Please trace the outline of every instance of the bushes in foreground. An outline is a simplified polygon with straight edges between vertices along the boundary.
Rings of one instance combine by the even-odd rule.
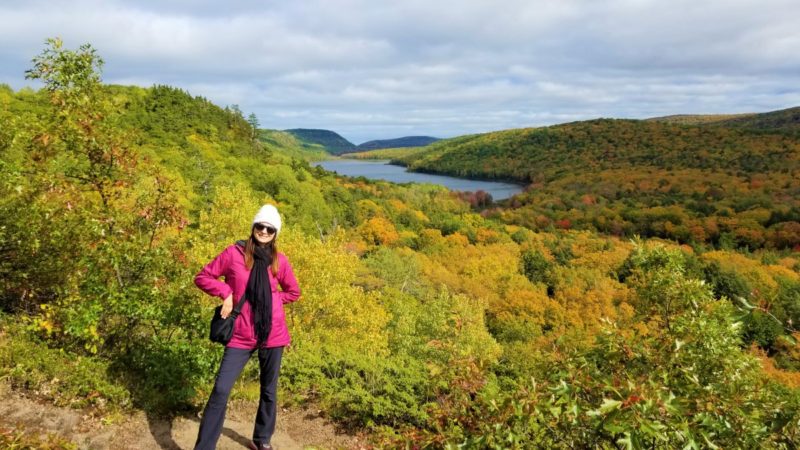
[[[387,440],[395,446],[405,441],[423,442],[422,447],[506,448],[793,448],[800,438],[800,393],[767,380],[756,358],[741,349],[739,313],[729,302],[715,299],[709,286],[686,275],[683,254],[678,250],[639,248],[631,255],[629,267],[637,290],[639,319],[650,326],[633,328],[623,323],[609,323],[588,348],[558,347],[542,357],[540,374],[529,381],[519,381],[515,389],[497,390],[466,362],[457,370],[464,389],[450,392],[431,412],[432,419],[425,430],[409,429],[402,437]]]

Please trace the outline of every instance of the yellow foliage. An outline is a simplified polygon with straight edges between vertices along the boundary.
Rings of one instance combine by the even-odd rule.
[[[398,199],[388,199],[387,202],[388,206],[397,212],[401,212],[406,210],[410,208],[402,201]]]
[[[608,319],[613,321],[628,320],[633,316],[633,309],[629,304],[630,292],[626,286],[613,279],[609,278],[600,270],[581,267],[559,267],[555,269],[558,284],[556,288],[555,300],[565,309],[566,327],[571,328],[575,327],[591,332],[599,331],[602,319]]]
[[[489,309],[496,317],[500,322],[516,320],[528,322],[541,326],[545,325],[546,321],[546,310],[555,308],[557,309],[561,307],[544,293],[533,290],[514,290],[506,292],[505,300],[493,303]]]
[[[401,244],[408,245],[417,240],[419,236],[415,232],[408,230],[403,230],[399,232],[399,240]]]
[[[431,221],[430,220],[424,212],[417,210],[413,210],[415,216],[419,221],[423,223],[427,223]]]
[[[445,237],[445,242],[452,246],[465,247],[469,245],[469,239],[465,236],[458,232],[452,234]]]
[[[358,216],[361,222],[376,217],[385,217],[385,213],[382,207],[373,201],[372,200],[364,199],[365,200],[359,200],[356,204]]]
[[[487,330],[485,324],[485,304],[479,300],[471,299],[463,295],[452,295],[452,305],[453,329],[455,333],[455,349],[462,356],[474,356],[484,364],[490,364],[496,362],[502,351],[498,344]]]
[[[800,278],[799,274],[793,270],[782,265],[769,265],[765,267],[766,271],[774,278],[775,277],[782,278],[793,281],[798,281]]]
[[[784,370],[777,367],[774,360],[767,355],[765,351],[760,349],[753,343],[750,350],[759,360],[766,376],[771,379],[779,383],[794,389],[800,388],[800,372]]]
[[[373,245],[393,245],[400,237],[393,223],[390,221],[382,217],[373,217],[362,224],[359,228],[359,233],[366,243]]]
[[[768,209],[762,208],[755,208],[738,213],[736,217],[741,219],[744,221],[750,221],[755,222],[761,224],[766,224],[770,219],[772,215],[772,211]]]
[[[570,263],[574,266],[598,269],[604,273],[610,273],[620,267],[629,255],[633,246],[630,242],[622,241],[616,238],[601,239],[581,233],[578,238],[572,243],[572,250],[574,257]]]
[[[749,258],[739,253],[727,251],[714,251],[703,254],[701,258],[706,261],[716,261],[724,271],[737,273],[742,276],[750,285],[754,290],[754,295],[758,298],[768,298],[776,294],[778,287],[778,283],[774,280],[770,271],[758,261]]]
[[[198,226],[198,232],[193,235],[197,238],[192,239],[189,254],[191,259],[198,267],[210,261],[215,257],[228,245],[232,244],[238,240],[248,238],[253,217],[263,203],[271,202],[268,197],[259,199],[248,186],[234,184],[229,186],[219,186],[216,190],[213,202],[209,209],[201,211]],[[291,218],[285,218],[287,223],[286,229],[290,228]],[[281,238],[285,235],[282,230]]]
[[[469,245],[441,247],[438,252],[430,255],[430,262],[422,265],[423,272],[436,284],[445,284],[453,291],[466,294],[474,298],[483,298],[492,303],[499,300],[507,288],[514,283],[523,283],[527,286],[531,286],[518,271],[519,251],[518,245],[508,243],[482,246],[475,246]]]
[[[444,238],[442,235],[440,230],[427,228],[422,230],[419,234],[419,248],[426,253],[434,251],[437,247],[444,244]]]
[[[353,285],[356,279],[356,270],[360,265],[358,257],[344,250],[341,232],[324,243],[301,234],[288,234],[283,241],[283,248],[293,266],[303,294],[298,302],[287,307],[287,320],[297,346],[326,344],[361,349],[365,354],[388,355],[388,339],[386,331],[389,315],[381,305],[378,292],[365,292],[362,288]]]

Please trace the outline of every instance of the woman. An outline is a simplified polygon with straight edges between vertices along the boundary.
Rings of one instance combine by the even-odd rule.
[[[229,246],[195,276],[195,284],[207,294],[223,299],[222,317],[227,318],[238,301],[245,301],[235,322],[232,340],[226,345],[213,390],[203,413],[195,449],[214,449],[221,433],[228,399],[232,386],[252,354],[257,351],[260,369],[260,398],[252,440],[249,449],[271,449],[270,440],[275,428],[277,383],[283,348],[290,343],[283,305],[297,300],[300,295],[298,284],[286,256],[277,250],[276,241],[283,223],[274,205],[265,205],[258,212],[253,220],[249,239]],[[276,290],[279,284],[283,291]]]

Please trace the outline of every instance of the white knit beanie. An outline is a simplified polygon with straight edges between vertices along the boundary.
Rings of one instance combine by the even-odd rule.
[[[253,220],[253,224],[260,223],[264,223],[268,224],[272,226],[277,230],[276,235],[280,232],[282,224],[281,218],[276,207],[270,204],[268,204],[261,207],[261,208],[255,216]]]

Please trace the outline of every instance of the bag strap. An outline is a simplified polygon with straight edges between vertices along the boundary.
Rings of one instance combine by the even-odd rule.
[[[240,299],[237,303],[232,312],[235,312],[237,317],[240,314],[242,307],[245,302],[245,298],[244,294],[243,294]]]

